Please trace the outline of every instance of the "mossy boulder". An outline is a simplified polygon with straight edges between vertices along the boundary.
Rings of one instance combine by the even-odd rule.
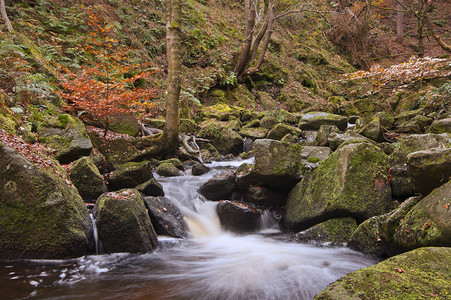
[[[308,112],[310,113],[303,114],[300,119],[299,125],[298,127],[303,130],[318,130],[321,125],[333,125],[337,126],[341,130],[346,129],[347,125],[347,117],[329,113],[323,112]]]
[[[156,248],[158,241],[149,216],[146,210],[143,199],[138,191],[134,189],[125,189],[115,192],[106,193],[99,197],[94,210],[99,238],[102,244],[105,253],[129,252],[133,253],[148,252]]]
[[[233,192],[237,190],[237,185],[235,181],[235,172],[231,171],[224,171],[215,175],[204,183],[199,189],[199,193],[209,200],[225,200],[230,198]]]
[[[131,162],[115,166],[116,168],[112,173],[110,177],[108,182],[108,186],[110,190],[117,190],[125,188],[133,188],[140,184],[145,182],[153,178],[152,169],[152,165],[148,160],[143,162]]]
[[[89,132],[90,137],[94,148],[98,150],[103,156],[108,164],[120,164],[128,162],[141,155],[140,151],[137,148],[134,139],[119,138],[111,139],[107,139],[100,135],[94,132]]]
[[[110,120],[109,125],[109,130],[115,132],[132,136],[136,136],[140,133],[141,127],[140,123],[139,122],[135,116],[128,114],[122,114],[124,115],[116,116]]]
[[[252,139],[250,140],[262,139],[266,137],[269,131],[269,130],[263,127],[250,127],[246,128],[242,128],[239,132],[239,133],[242,137]]]
[[[317,135],[315,139],[315,144],[319,146],[328,146],[329,144],[329,135],[332,133],[338,133],[340,132],[337,126],[333,125],[321,125],[318,131]]]
[[[223,122],[210,119],[205,121],[200,124],[201,129],[200,134],[201,137],[211,140],[214,146],[219,152],[220,154],[225,155],[230,153],[235,155],[241,153],[243,150],[243,139],[239,133],[235,131],[236,127],[236,121]]]
[[[434,148],[411,153],[407,156],[407,172],[413,183],[417,191],[423,195],[427,195],[433,190],[450,180],[451,176],[451,148]]]
[[[258,206],[273,208],[277,208],[286,203],[286,192],[282,190],[273,189],[263,186],[252,186],[243,194],[243,199],[245,202],[252,203]]]
[[[403,249],[398,247],[394,242],[393,237],[396,229],[401,221],[412,207],[418,203],[421,199],[420,197],[411,197],[403,202],[398,208],[388,213],[370,218],[361,223],[357,229],[352,234],[347,245],[352,249],[368,254],[381,257],[386,257],[395,255],[403,252]]]
[[[373,120],[360,130],[359,129],[358,133],[372,140],[377,142],[381,142],[383,139],[384,129],[379,118],[375,117]]]
[[[389,211],[392,207],[391,190],[388,180],[388,165],[387,156],[377,147],[368,143],[346,145],[338,149],[331,155],[320,163],[319,167],[294,187],[290,192],[288,197],[284,222],[286,227],[293,230],[301,230],[332,218],[343,217],[352,217],[361,222],[373,216],[382,214]]]
[[[451,246],[451,181],[433,191],[414,206],[407,214],[400,223],[394,235],[394,240],[396,244],[406,249],[412,249],[427,246]]]
[[[178,207],[170,200],[164,197],[144,197],[145,204],[150,218],[154,228],[157,234],[162,235],[166,235],[178,238],[182,238],[186,236],[186,225],[184,220],[183,215]]]
[[[225,121],[229,120],[230,116],[235,116],[236,118],[240,118],[241,110],[237,108],[233,107],[228,106],[230,105],[224,104],[216,104],[216,105],[204,107],[202,108],[202,112],[204,116],[208,118],[212,118],[216,119],[220,121]]]
[[[352,131],[348,131],[344,133],[335,133],[333,132],[329,134],[328,139],[328,144],[330,148],[334,150],[338,148],[340,145],[356,143],[362,143],[360,142],[369,143],[375,143],[372,140]]]
[[[357,222],[352,218],[349,217],[345,218],[338,218],[329,220],[318,224],[313,226],[308,229],[295,234],[293,237],[294,240],[300,242],[314,242],[336,244],[343,244],[347,243],[355,229],[357,228]]]
[[[265,92],[261,91],[259,91],[258,94],[258,101],[263,109],[266,110],[272,110],[276,108],[276,104],[275,100],[271,97],[271,95]]]
[[[440,134],[445,133],[451,133],[451,118],[444,118],[446,119],[435,120],[431,125],[428,130],[432,133]]]
[[[23,259],[27,258],[44,259],[62,259],[78,257],[90,254],[93,248],[93,242],[92,223],[85,205],[77,190],[62,177],[52,170],[44,170],[28,161],[12,149],[0,143],[0,259]]]
[[[41,123],[37,129],[37,131],[39,138],[39,142],[48,145],[57,151],[55,157],[62,163],[69,163],[83,156],[89,155],[92,149],[92,144],[85,127],[82,121],[67,114],[64,114],[57,117],[47,120]]]
[[[268,139],[281,140],[285,135],[290,134],[296,136],[300,136],[302,132],[303,131],[298,128],[282,123],[275,125],[268,133],[267,137]]]
[[[163,186],[154,178],[153,178],[148,181],[143,183],[136,186],[136,189],[144,195],[147,196],[152,196],[156,197],[165,195],[164,193]]]
[[[427,299],[431,298],[442,299],[447,299],[451,298],[451,289],[449,283],[451,280],[451,248],[438,248],[431,247],[427,248],[422,248],[392,257],[376,265],[353,272],[343,277],[331,284],[314,298],[315,300],[332,299],[340,300],[345,299]]]
[[[250,232],[258,229],[259,225],[259,221],[263,211],[260,210],[254,205],[250,203],[239,202],[226,200],[223,200],[218,203],[217,208],[218,216],[222,226],[227,230],[238,232]]]
[[[194,164],[191,170],[191,174],[194,176],[199,176],[204,174],[210,171],[211,170],[210,167],[209,167],[204,164],[200,163],[195,163],[197,164]]]
[[[401,123],[398,125],[398,129],[401,128],[407,128],[411,127],[413,128],[417,127],[419,132],[425,132],[425,128],[429,126],[433,121],[433,119],[429,117],[421,115],[417,115],[408,121]]]
[[[157,167],[155,171],[158,175],[166,177],[182,176],[182,173],[173,163],[167,162],[163,162],[165,163],[162,163]]]
[[[368,98],[364,99],[360,99],[353,102],[353,106],[360,112],[358,113],[367,113],[374,112],[375,109],[373,104],[373,100]]]
[[[70,170],[70,177],[73,184],[74,184],[81,196],[85,201],[95,201],[100,195],[108,191],[107,186],[102,176],[93,161],[90,157],[83,157],[77,160]]]
[[[264,116],[260,121],[260,126],[265,128],[269,130],[270,130],[275,126],[280,123],[282,122],[277,118],[273,116],[267,115],[269,116]]]

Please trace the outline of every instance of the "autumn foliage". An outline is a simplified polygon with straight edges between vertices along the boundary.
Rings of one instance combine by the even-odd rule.
[[[153,106],[151,100],[156,97],[157,91],[146,86],[145,81],[156,71],[145,71],[149,68],[148,64],[134,64],[130,62],[131,49],[120,46],[117,40],[111,37],[110,29],[90,11],[88,24],[91,30],[85,38],[84,43],[77,46],[83,52],[84,62],[78,70],[71,70],[61,67],[60,83],[64,89],[60,94],[67,101],[68,109],[82,113],[86,113],[102,125],[106,135],[111,120],[121,115],[133,113],[137,114],[149,111]]]

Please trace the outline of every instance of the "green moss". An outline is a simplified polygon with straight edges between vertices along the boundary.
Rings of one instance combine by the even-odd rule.
[[[321,160],[317,157],[312,157],[307,160],[309,163],[316,163],[320,161]]]

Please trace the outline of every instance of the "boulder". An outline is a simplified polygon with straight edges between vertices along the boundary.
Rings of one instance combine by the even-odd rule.
[[[171,164],[181,171],[184,171],[184,167],[182,162],[177,158],[172,158],[170,159],[163,160],[158,164],[169,163]]]
[[[223,227],[227,230],[238,232],[249,232],[258,229],[260,219],[262,211],[258,209],[252,204],[248,203],[231,201],[227,200],[223,200],[218,203],[217,208],[217,212],[221,223]]]
[[[375,117],[377,118],[374,119],[369,123],[357,132],[359,133],[359,134],[372,140],[377,142],[381,142],[383,139],[384,129],[379,118]]]
[[[166,177],[182,176],[182,173],[174,164],[167,162],[163,163],[161,163],[156,169],[155,171],[158,175]]]
[[[230,199],[232,193],[237,190],[237,185],[235,181],[235,172],[231,171],[224,171],[215,175],[203,184],[199,189],[199,193],[209,200],[221,200]]]
[[[126,134],[133,137],[134,136],[138,136],[138,133],[139,135],[141,129],[141,125],[136,117],[132,114],[123,114],[115,116],[109,120],[109,130],[113,131],[114,132],[122,134]]]
[[[148,181],[138,185],[135,188],[144,195],[147,196],[152,196],[156,197],[160,196],[164,196],[164,192],[163,187],[155,178],[153,178]]]
[[[286,193],[281,191],[262,186],[251,186],[244,194],[243,198],[245,202],[252,203],[258,206],[268,207],[272,208],[279,207],[286,202]]]
[[[434,148],[411,153],[407,157],[407,172],[413,183],[417,191],[423,195],[426,195],[436,188],[449,181],[451,177],[451,148]]]
[[[336,150],[332,155],[325,159],[313,173],[306,177],[291,190],[288,197],[284,222],[286,227],[293,230],[301,230],[332,218],[343,217],[353,217],[358,222],[362,222],[370,217],[388,212],[392,208],[391,189],[388,180],[388,167],[387,156],[377,146],[367,143],[345,145]]]
[[[210,171],[210,169],[209,167],[205,165],[200,163],[196,163],[192,168],[192,172],[191,172],[193,176],[199,176],[204,174]]]
[[[230,107],[229,105],[225,104],[216,104],[216,105],[205,107],[202,108],[202,113],[208,118],[212,118],[216,119],[220,121],[225,121],[229,120],[230,116],[234,116],[238,118],[240,118],[240,113],[241,115],[240,109],[235,107]]]
[[[334,125],[338,127],[342,132],[347,126],[347,117],[329,113],[323,112],[308,112],[310,113],[303,114],[300,119],[299,125],[298,127],[302,130],[317,130],[323,125]]]
[[[367,219],[355,230],[349,240],[348,245],[350,248],[370,255],[381,257],[386,257],[395,255],[404,251],[394,244],[393,236],[400,222],[412,207],[418,203],[421,199],[420,197],[411,197],[405,201],[397,208],[389,213]]]
[[[300,242],[312,242],[312,241],[321,243],[342,244],[347,243],[352,234],[357,227],[356,221],[352,218],[346,217],[348,218],[341,218],[333,219],[323,222],[312,227],[304,231],[297,233],[293,236],[293,240]]]
[[[296,144],[300,143],[300,138],[296,136],[289,133],[288,133],[281,139],[280,140],[281,142],[286,143],[291,143]]]
[[[337,126],[333,125],[321,125],[319,129],[315,140],[315,144],[319,146],[324,146],[322,147],[328,146],[329,142],[329,135],[332,133],[338,133],[340,132]]]
[[[69,182],[60,169],[47,166],[48,170],[43,169],[29,162],[14,150],[0,143],[0,259],[63,259],[79,257],[85,255],[90,254],[94,246],[91,219],[82,199],[75,188]],[[41,163],[50,159],[48,158],[41,158],[35,153]]]
[[[134,189],[124,189],[119,191],[106,193],[99,197],[97,201],[94,209],[97,227],[98,235],[103,247],[105,253],[129,252],[133,253],[148,252],[156,248],[157,244],[157,237],[146,209],[143,199],[138,191]]]
[[[345,276],[334,282],[316,296],[314,300],[333,299],[339,300],[346,299],[424,299],[428,298],[447,299],[451,298],[451,290],[449,284],[451,281],[451,270],[449,267],[451,263],[451,248],[438,248],[430,247],[417,249],[385,260],[376,265],[356,271]]]
[[[337,149],[339,146],[345,143],[359,143],[361,142],[374,143],[372,140],[352,131],[348,131],[342,134],[340,133],[330,133],[328,137],[328,143],[329,147],[333,150]]]
[[[62,163],[66,164],[76,160],[82,156],[86,156],[89,155],[92,149],[92,144],[85,127],[82,121],[67,114],[63,114],[54,119],[50,119],[41,123],[37,129],[40,143],[45,144],[56,150],[55,158]]]
[[[414,206],[407,214],[400,223],[394,235],[394,240],[397,245],[406,249],[412,249],[427,246],[444,246],[451,247],[451,182],[448,182],[433,191]]]
[[[119,165],[116,168],[112,173],[109,179],[109,186],[110,190],[117,190],[125,188],[133,188],[140,184],[145,182],[153,178],[152,169],[152,164],[147,161],[142,162],[131,162]]]
[[[430,132],[433,133],[439,134],[446,133],[451,133],[451,118],[444,118],[446,119],[435,120],[431,125],[429,129]]]
[[[252,140],[261,139],[266,137],[268,133],[268,129],[267,129],[263,127],[251,127],[247,128],[244,128],[239,131],[239,134],[244,137]]]
[[[74,184],[84,201],[93,202],[102,194],[108,191],[107,186],[102,176],[93,161],[90,157],[83,157],[77,160],[70,170],[70,177],[73,184]]]
[[[240,130],[237,127],[237,121],[223,122],[212,119],[208,119],[200,124],[201,129],[200,134],[201,137],[211,140],[215,148],[223,155],[229,154],[230,153],[234,154],[238,154],[242,152],[243,148],[243,139],[239,133],[234,130]]]
[[[419,129],[415,129],[415,131],[424,132],[425,132],[425,128],[429,126],[433,122],[432,118],[421,115],[416,115],[411,119],[398,125],[398,132],[400,128],[409,128],[409,127],[413,128],[417,128]]]
[[[297,128],[286,124],[281,123],[276,125],[268,132],[267,139],[281,140],[285,135],[290,134],[294,135],[295,136],[300,136],[302,130],[301,130]]]
[[[283,143],[275,140],[265,139],[254,141],[254,149],[255,163],[253,167],[237,172],[237,183],[241,189],[246,189],[252,185],[265,185],[269,187],[287,189],[292,188],[295,184],[301,180],[304,175],[317,167],[320,161],[324,160],[331,152],[330,148],[309,146],[302,146],[294,144]]]
[[[399,165],[390,168],[389,172],[391,177],[390,184],[392,189],[392,193],[393,197],[404,199],[416,195],[417,191],[411,179],[408,175],[407,170],[407,165]]]
[[[157,234],[162,235],[166,235],[179,238],[182,238],[186,236],[186,230],[185,232],[186,225],[184,220],[183,215],[178,207],[170,200],[164,197],[144,197],[145,204],[148,210],[149,215],[154,228]]]
[[[277,118],[273,116],[264,116],[260,121],[260,126],[265,128],[269,130],[270,130],[276,125],[282,122]]]

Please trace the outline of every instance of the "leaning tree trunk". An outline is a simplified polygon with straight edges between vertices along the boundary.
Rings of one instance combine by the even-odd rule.
[[[254,27],[255,24],[256,14],[255,6],[253,5],[251,0],[245,0],[245,12],[246,20],[245,35],[245,39],[242,47],[241,52],[234,70],[239,82],[240,81],[243,81],[244,75],[244,71],[249,61],[250,53],[252,44]]]
[[[2,17],[4,21],[9,32],[12,32],[13,30],[12,24],[11,23],[9,19],[6,11],[5,2],[4,0],[0,0],[0,9]]]
[[[167,0],[167,22],[166,26],[167,48],[168,71],[167,90],[166,115],[166,126],[163,135],[163,137],[168,154],[172,154],[176,151],[178,143],[179,125],[179,98],[181,86],[180,72],[181,70],[181,9],[181,0]]]

